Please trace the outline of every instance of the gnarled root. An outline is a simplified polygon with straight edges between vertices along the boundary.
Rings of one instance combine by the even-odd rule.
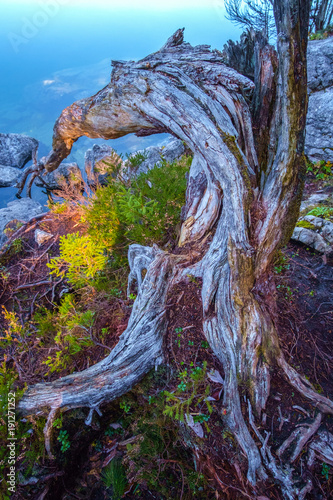
[[[23,414],[38,413],[45,407],[51,408],[51,415],[58,409],[65,410],[78,407],[87,407],[94,410],[103,402],[115,399],[128,391],[147,373],[162,361],[162,344],[163,336],[166,330],[165,305],[166,296],[173,272],[173,263],[171,258],[162,251],[136,245],[129,251],[134,252],[135,256],[132,261],[132,273],[142,273],[142,258],[144,255],[147,273],[140,287],[126,331],[122,334],[117,345],[106,359],[80,373],[75,373],[51,383],[38,384],[28,389],[19,403],[19,409]],[[141,263],[136,270],[136,262]]]
[[[16,185],[18,190],[15,196],[20,197],[22,193],[26,183],[29,175],[31,174],[31,177],[27,185],[27,197],[31,197],[31,191],[35,178],[39,177],[43,183],[44,182],[41,175],[45,170],[45,156],[39,162],[37,159],[37,150],[35,150],[33,158],[33,165],[24,170],[22,175]]]

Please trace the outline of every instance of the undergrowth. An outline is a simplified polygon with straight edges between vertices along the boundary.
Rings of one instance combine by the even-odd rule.
[[[50,204],[51,213],[60,221],[77,221],[77,232],[59,237],[59,254],[50,256],[48,264],[50,283],[63,283],[66,287],[61,295],[49,301],[35,304],[36,312],[23,324],[19,319],[20,311],[14,303],[13,310],[3,309],[3,325],[0,331],[0,347],[4,354],[0,390],[1,406],[4,411],[10,388],[22,386],[23,373],[18,377],[15,360],[31,346],[38,352],[35,372],[47,380],[54,374],[66,375],[93,361],[90,355],[92,349],[98,347],[104,358],[108,352],[107,341],[113,334],[111,316],[115,317],[115,324],[122,325],[137,295],[133,293],[126,299],[126,290],[128,273],[127,254],[128,246],[133,243],[148,245],[155,243],[164,248],[175,246],[179,233],[181,207],[185,204],[186,175],[191,163],[191,157],[184,157],[179,161],[169,164],[165,162],[142,175],[127,177],[118,165],[107,164],[107,184],[102,186],[97,181],[82,194],[81,185],[65,183],[61,193],[62,201]],[[163,485],[161,494],[168,499],[168,490],[176,491],[173,484],[187,469],[188,465],[170,466],[164,455],[170,455],[170,443],[178,440],[174,422],[179,413],[171,414],[172,406],[176,407],[182,396],[177,390],[175,395],[161,395],[147,403],[141,416],[125,402],[122,411],[128,419],[127,426],[138,430],[144,437],[140,445],[140,454],[135,457],[135,447],[128,449],[128,456],[135,465],[136,497],[144,484],[159,491],[159,484]],[[38,475],[45,460],[43,430],[46,420],[29,418],[17,420],[15,430],[20,443],[21,458],[18,463],[21,483],[28,476]],[[113,498],[121,498],[128,482],[121,462],[118,458],[104,468],[102,478],[105,487],[112,492]],[[57,418],[54,430],[53,444],[59,463],[65,464],[72,451],[72,431],[62,427],[62,420]],[[189,393],[186,405],[180,404],[180,421],[184,412],[204,403],[206,392],[197,392],[203,383],[189,375],[188,384]],[[128,163],[132,175],[146,158],[145,154],[128,157]],[[10,257],[24,251],[23,240],[18,239],[13,241]],[[201,480],[191,468],[192,479],[187,479],[187,486],[195,489]],[[3,447],[0,452],[1,472],[9,468],[6,462],[7,450]],[[6,500],[9,495],[5,478],[0,484],[0,496]],[[5,421],[1,420],[2,443],[6,440]],[[5,267],[1,267],[1,280],[8,280],[8,274]],[[165,462],[146,465],[154,457]],[[24,291],[18,297],[26,301],[29,294]],[[149,471],[150,466],[158,468],[152,476]],[[23,392],[16,390],[17,401]],[[177,461],[184,451],[179,451]]]
[[[185,444],[188,432],[182,421],[181,411],[178,415],[169,411],[172,406],[176,406],[175,401],[170,402],[170,393],[160,387],[172,386],[181,380],[188,379],[188,387],[186,391],[177,390],[173,393],[187,401],[191,400],[190,404],[186,407],[187,411],[196,412],[195,397],[199,396],[198,391],[202,389],[204,394],[207,380],[205,367],[195,374],[187,376],[168,373],[166,367],[160,367],[157,372],[153,372],[146,376],[143,382],[125,396],[121,398],[119,404],[123,411],[122,415],[118,420],[122,435],[136,435],[135,439],[128,443],[122,457],[122,465],[126,468],[128,485],[137,497],[144,498],[147,491],[157,493],[159,498],[163,499],[184,498],[194,498],[203,499],[212,498],[213,492],[202,474],[196,468],[196,463],[191,451],[187,450]],[[111,435],[116,436],[114,430]],[[102,475],[103,481],[106,476]]]

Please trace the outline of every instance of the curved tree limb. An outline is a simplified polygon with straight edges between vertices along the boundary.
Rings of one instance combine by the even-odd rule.
[[[20,411],[25,414],[36,413],[47,406],[53,412],[57,409],[67,410],[73,408],[80,407],[97,408],[104,401],[111,401],[131,389],[146,373],[159,364],[163,360],[162,345],[163,335],[166,328],[165,310],[164,306],[169,284],[168,278],[172,276],[174,264],[172,258],[167,256],[162,251],[136,245],[135,252],[137,257],[144,254],[146,259],[147,273],[138,293],[127,329],[121,336],[118,343],[109,356],[99,363],[80,373],[75,373],[51,383],[38,384],[29,389],[23,396],[19,404]]]

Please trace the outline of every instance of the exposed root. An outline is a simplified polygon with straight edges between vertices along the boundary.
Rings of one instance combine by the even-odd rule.
[[[286,498],[290,500],[294,500],[298,492],[295,488],[292,478],[292,469],[288,466],[283,469],[279,466],[277,464],[267,444],[270,434],[271,433],[267,433],[265,440],[261,435],[258,429],[255,425],[250,401],[248,401],[248,409],[249,421],[251,426],[262,445],[260,450],[264,463],[267,468],[272,474],[275,479],[281,486]]]
[[[333,435],[326,430],[321,430],[318,434],[310,444],[309,447],[309,456],[308,465],[311,469],[314,463],[316,457],[321,461],[333,466]]]
[[[39,177],[42,179],[41,175],[45,169],[44,157],[39,161],[37,161],[37,151],[36,149],[33,159],[33,164],[25,170],[16,185],[18,189],[16,195],[19,199],[29,176],[31,173],[31,177],[27,185],[27,197],[31,197],[31,191],[35,178]]]
[[[45,444],[45,446],[48,456],[50,459],[54,459],[54,456],[52,455],[51,448],[51,439],[52,435],[53,423],[59,410],[57,406],[56,408],[51,408],[51,412],[50,410],[43,432],[44,432]]]
[[[87,426],[91,426],[94,410],[100,416],[102,416],[103,415],[101,411],[98,406],[95,407],[91,408],[89,411],[88,417],[86,418],[85,423]]]
[[[290,458],[290,462],[292,463],[296,460],[306,444],[317,431],[321,423],[322,415],[319,413],[316,418],[311,424],[305,423],[294,430],[288,438],[284,442],[276,452],[279,457],[288,449],[293,441],[297,438],[297,442],[294,450]]]
[[[298,496],[298,500],[304,500],[307,494],[310,493],[313,487],[313,485],[311,479],[308,479],[307,482],[306,486],[300,491]]]
[[[127,328],[120,338],[118,343],[107,358],[82,372],[70,375],[51,383],[37,384],[26,391],[19,403],[19,409],[23,414],[35,413],[46,407],[54,409],[84,407],[95,409],[103,402],[110,401],[120,396],[132,388],[143,376],[160,363],[163,356],[162,349],[163,336],[167,325],[165,315],[165,301],[170,283],[173,271],[172,259],[161,251],[151,250],[150,255],[151,262],[147,273],[138,293]],[[148,247],[141,247],[137,244],[135,250],[138,255],[141,251],[148,259],[149,255]]]
[[[287,363],[282,353],[277,358],[277,362],[280,367],[283,371],[287,379],[292,386],[304,396],[309,399],[311,403],[324,413],[333,414],[333,402],[327,398],[317,393],[307,379],[301,375],[293,368]]]

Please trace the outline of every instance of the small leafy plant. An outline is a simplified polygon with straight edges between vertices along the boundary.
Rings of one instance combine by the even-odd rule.
[[[166,402],[165,408],[163,413],[169,417],[184,422],[185,414],[189,414],[191,410],[191,407],[202,409],[202,406],[205,405],[210,415],[213,410],[208,398],[207,400],[210,390],[210,384],[205,384],[207,368],[207,363],[203,362],[203,367],[195,367],[189,374],[187,369],[179,373],[180,382],[175,392],[171,393],[167,391],[164,391]],[[202,420],[208,431],[207,420],[203,419]],[[187,392],[186,396],[183,395],[186,390]],[[202,415],[202,411],[200,411],[200,415]]]
[[[309,211],[307,215],[310,215],[329,220],[333,215],[333,208],[328,207],[318,206]]]
[[[123,409],[125,413],[129,413],[131,409],[131,405],[130,404],[125,402],[126,401],[121,401],[119,405],[121,410],[122,409]]]
[[[43,362],[49,367],[51,372],[60,371],[68,367],[72,358],[79,354],[83,348],[93,345],[91,334],[94,321],[94,312],[88,309],[84,311],[80,310],[72,294],[68,294],[64,296],[57,312],[53,313],[46,311],[38,313],[35,317],[39,334],[45,339],[46,343],[51,341],[55,343],[57,349],[53,355]]]
[[[70,444],[68,432],[67,430],[60,430],[57,440],[61,443],[61,452],[64,453],[70,448]]]
[[[323,477],[327,480],[329,479],[330,467],[328,464],[324,463],[322,463],[322,468],[321,473]]]

